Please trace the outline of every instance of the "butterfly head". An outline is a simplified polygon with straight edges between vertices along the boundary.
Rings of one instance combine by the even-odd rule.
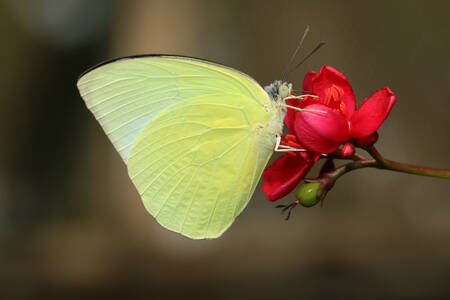
[[[284,82],[280,80],[277,80],[272,83],[264,88],[264,89],[268,94],[272,100],[277,101],[283,100],[284,99],[289,96],[290,96],[292,89],[292,84],[290,83]]]

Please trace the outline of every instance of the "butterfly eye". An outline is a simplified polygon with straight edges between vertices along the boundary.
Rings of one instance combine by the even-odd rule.
[[[283,99],[289,96],[291,91],[290,87],[288,85],[284,84],[282,84],[281,86],[280,84],[279,91],[279,96]]]

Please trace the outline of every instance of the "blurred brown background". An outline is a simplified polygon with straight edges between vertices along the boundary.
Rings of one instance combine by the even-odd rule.
[[[221,239],[209,241],[192,241],[164,229],[146,212],[120,158],[80,98],[75,86],[78,75],[91,65],[110,58],[141,53],[181,54],[215,60],[248,73],[264,85],[278,78],[306,25],[311,24],[311,31],[302,50],[304,54],[322,40],[328,42],[326,46],[289,79],[299,88],[306,71],[330,64],[348,75],[359,101],[388,84],[397,96],[397,103],[380,131],[379,150],[391,159],[450,169],[450,1],[200,1],[2,0],[0,5],[1,60],[0,159],[0,299],[297,299],[450,299],[450,181],[375,170],[360,170],[343,177],[328,196],[323,208],[297,208],[289,222],[285,222],[280,214],[258,189],[248,207]],[[284,204],[293,200],[291,196],[279,201]]]

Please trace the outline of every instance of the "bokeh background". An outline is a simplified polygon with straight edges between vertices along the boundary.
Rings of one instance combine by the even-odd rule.
[[[312,26],[302,51],[304,55],[323,39],[328,44],[288,79],[299,88],[307,70],[330,64],[345,73],[352,83],[359,103],[376,90],[387,85],[397,94],[397,103],[380,131],[379,150],[390,159],[450,169],[450,1],[245,1],[235,0],[219,1],[1,0],[0,5],[1,60],[0,69],[0,299],[7,299],[341,299],[450,299],[450,181],[369,169],[359,170],[344,176],[329,194],[323,208],[297,208],[288,223],[258,189],[249,205],[229,230],[218,240],[192,241],[164,229],[146,212],[120,158],[80,98],[75,86],[78,75],[92,65],[109,58],[142,53],[182,54],[218,61],[248,73],[263,85],[278,79],[306,25]],[[292,202],[292,195],[278,202]]]

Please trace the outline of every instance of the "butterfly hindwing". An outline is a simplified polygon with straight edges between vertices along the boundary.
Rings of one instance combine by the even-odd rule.
[[[262,172],[272,152],[259,147],[255,134],[258,123],[267,122],[267,115],[264,110],[253,105],[243,96],[220,94],[193,98],[166,109],[148,123],[139,136],[129,158],[129,174],[136,186],[148,211],[155,217],[160,224],[169,229],[195,239],[206,238],[215,238],[221,235],[230,225],[247,204],[258,182]]]

